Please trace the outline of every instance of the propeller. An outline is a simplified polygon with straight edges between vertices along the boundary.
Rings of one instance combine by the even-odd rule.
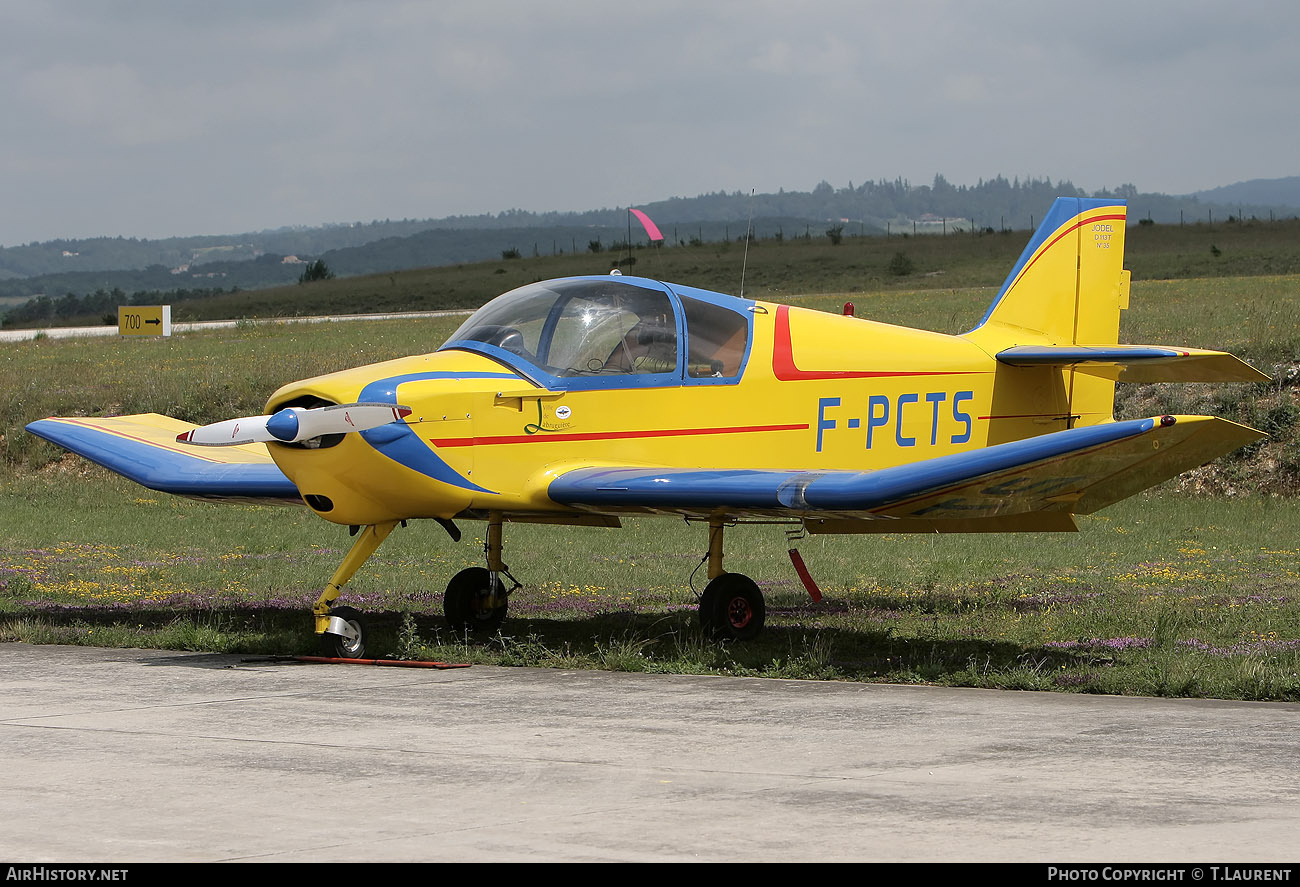
[[[362,431],[401,420],[411,413],[410,407],[381,403],[355,403],[307,409],[296,407],[285,408],[270,416],[264,415],[231,419],[199,427],[177,435],[176,441],[201,446],[230,446],[261,442],[293,443],[325,435]]]

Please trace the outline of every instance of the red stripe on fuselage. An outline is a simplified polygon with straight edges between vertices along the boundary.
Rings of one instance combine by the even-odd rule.
[[[764,432],[809,430],[810,424],[785,424],[780,425],[742,426],[678,429],[656,429],[636,431],[578,432],[564,433],[543,431],[533,434],[444,439],[429,439],[430,443],[438,447],[446,448],[524,443],[603,440],[643,439],[665,437],[729,434],[742,434]]]

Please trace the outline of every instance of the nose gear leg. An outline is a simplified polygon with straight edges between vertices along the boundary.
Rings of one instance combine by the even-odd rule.
[[[332,603],[340,596],[342,588],[362,566],[397,525],[399,521],[391,521],[364,527],[357,535],[352,547],[313,606],[316,634],[338,634],[350,640],[358,640],[351,636],[356,633],[354,623],[330,615]]]

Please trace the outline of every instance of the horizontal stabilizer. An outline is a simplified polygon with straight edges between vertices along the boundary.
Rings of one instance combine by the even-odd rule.
[[[1006,348],[996,354],[998,362],[1017,367],[1050,366],[1073,366],[1080,372],[1117,381],[1142,383],[1163,382],[1268,382],[1269,377],[1233,355],[1219,351],[1146,345],[1035,345]]]
[[[275,465],[263,444],[227,447],[219,451],[199,450],[177,443],[177,435],[196,428],[191,424],[154,413],[108,418],[49,418],[27,424],[28,431],[148,488],[162,492],[196,498],[301,504],[298,489]]]

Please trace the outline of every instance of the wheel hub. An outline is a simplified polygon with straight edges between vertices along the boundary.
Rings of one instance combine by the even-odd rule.
[[[753,617],[753,610],[750,604],[744,597],[736,596],[729,602],[727,611],[730,624],[737,629],[741,629],[748,625]]]

